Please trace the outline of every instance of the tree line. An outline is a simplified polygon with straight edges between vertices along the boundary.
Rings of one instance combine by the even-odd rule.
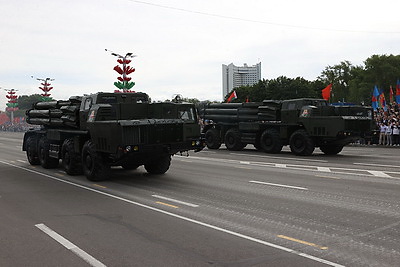
[[[359,104],[371,105],[371,99],[374,86],[376,85],[384,92],[386,99],[389,99],[389,91],[391,85],[395,93],[396,83],[400,78],[400,55],[373,55],[365,60],[362,65],[356,66],[346,60],[332,66],[328,65],[314,81],[310,81],[301,77],[293,78],[289,78],[285,76],[281,76],[275,79],[262,79],[257,84],[250,86],[242,86],[235,89],[238,98],[232,101],[238,103],[247,101],[260,102],[266,99],[281,100],[307,97],[314,98],[321,98],[321,90],[325,88],[328,84],[332,84],[332,92],[330,102],[349,102]],[[19,110],[14,113],[15,116],[25,116],[25,110],[30,109],[33,103],[40,102],[42,97],[39,93],[32,95],[23,95],[18,98],[18,106]],[[181,100],[197,104],[211,102],[208,100],[200,101],[196,98],[184,98]],[[230,93],[225,96],[224,102],[229,97]]]
[[[375,85],[383,91],[387,99],[389,99],[389,91],[391,85],[395,93],[396,84],[400,77],[400,55],[373,55],[365,60],[362,65],[356,66],[346,60],[332,66],[328,65],[314,81],[310,81],[301,77],[293,78],[289,78],[285,76],[281,76],[275,79],[262,79],[257,84],[250,86],[242,86],[235,89],[238,98],[231,102],[244,102],[248,101],[257,102],[267,99],[281,100],[307,97],[314,98],[322,98],[321,92],[328,84],[332,84],[331,102],[349,102],[359,104],[371,105],[371,100],[373,89]],[[230,94],[230,93],[225,96],[225,102]]]

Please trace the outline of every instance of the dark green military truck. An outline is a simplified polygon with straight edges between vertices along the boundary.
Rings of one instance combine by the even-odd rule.
[[[281,101],[267,100],[262,102],[209,104],[202,108],[199,113],[201,118],[205,123],[203,130],[208,148],[217,150],[224,142],[228,150],[241,150],[248,144],[252,144],[258,149],[270,153],[279,153],[284,145],[289,145],[292,152],[297,155],[311,155],[316,147],[326,154],[333,155],[341,152],[344,146],[361,137],[373,128],[371,107],[357,106],[337,106],[329,105],[325,99],[315,99],[305,98]]]
[[[163,174],[169,169],[172,155],[192,150],[197,151],[201,150],[204,145],[200,137],[200,130],[196,110],[193,104],[177,102],[150,103],[148,95],[144,93],[98,93],[81,97],[72,97],[66,101],[37,102],[32,109],[27,111],[27,122],[34,125],[40,125],[40,129],[31,129],[24,134],[23,149],[26,153],[29,163],[33,165],[40,165],[45,168],[54,168],[58,166],[60,158],[63,167],[68,174],[72,175],[84,173],[89,180],[95,181],[106,180],[109,176],[111,166],[121,166],[125,169],[136,169],[143,164],[147,172],[154,174]]]

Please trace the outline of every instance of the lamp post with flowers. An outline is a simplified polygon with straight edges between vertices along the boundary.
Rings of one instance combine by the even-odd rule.
[[[135,84],[136,83],[131,81],[131,77],[127,76],[136,70],[135,69],[128,65],[133,61],[129,58],[137,57],[131,53],[128,53],[124,56],[121,55],[105,49],[107,51],[111,52],[111,55],[118,57],[117,61],[120,65],[115,66],[114,69],[116,72],[120,74],[120,76],[116,78],[119,80],[113,84],[119,89],[114,91],[119,92],[120,89],[124,92],[133,92],[135,91],[130,91]]]
[[[6,98],[7,96],[8,101],[9,102],[5,104],[7,105],[6,111],[10,112],[11,116],[11,124],[15,123],[14,122],[14,111],[17,111],[18,109],[18,101],[17,99],[18,97],[16,93],[19,90],[11,89],[4,89],[7,93]]]
[[[53,89],[54,88],[49,85],[51,85],[49,81],[54,81],[54,79],[48,78],[42,79],[44,78],[37,78],[38,81],[41,81],[41,85],[43,85],[39,87],[43,92],[42,97],[42,101],[50,101],[51,99],[49,91]]]

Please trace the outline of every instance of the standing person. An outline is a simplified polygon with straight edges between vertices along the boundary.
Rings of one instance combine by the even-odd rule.
[[[387,127],[384,123],[380,123],[380,130],[379,141],[379,145],[383,145],[385,144],[385,140],[386,128]]]
[[[393,145],[392,138],[392,123],[388,123],[386,130],[386,144],[387,146],[391,146]]]
[[[399,122],[395,122],[393,126],[392,127],[393,144],[393,146],[398,146],[400,145],[399,141],[400,129]]]

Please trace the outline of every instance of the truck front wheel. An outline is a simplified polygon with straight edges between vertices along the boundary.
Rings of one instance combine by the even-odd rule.
[[[76,153],[74,147],[74,143],[72,139],[66,139],[63,144],[62,147],[61,153],[62,161],[62,165],[66,173],[70,175],[77,175],[82,173],[82,170],[81,157],[80,153]]]
[[[307,156],[312,154],[315,148],[315,146],[314,142],[309,136],[305,130],[301,129],[299,129],[292,134],[289,141],[291,150],[294,154],[303,156]]]
[[[50,148],[50,144],[49,140],[45,137],[43,137],[39,140],[38,147],[38,155],[40,163],[41,166],[46,169],[55,168],[58,166],[59,162],[59,160],[55,158],[50,157],[49,152]]]
[[[240,137],[240,133],[235,129],[230,129],[226,132],[225,137],[225,144],[228,150],[239,151],[243,149],[243,148],[247,145],[242,143]]]
[[[216,128],[212,128],[208,130],[207,130],[205,134],[205,138],[207,147],[210,149],[216,149],[220,148],[221,144],[221,139],[220,135],[219,130],[215,129]]]
[[[88,180],[93,181],[103,181],[109,178],[110,172],[110,166],[105,159],[104,155],[103,155],[95,150],[95,145],[89,140],[85,142],[82,151],[82,163],[83,171]]]
[[[148,173],[153,174],[163,174],[168,171],[171,161],[171,156],[169,155],[164,155],[150,161],[144,165],[145,168]]]
[[[39,165],[40,163],[39,157],[38,154],[37,142],[37,138],[32,136],[30,137],[28,137],[26,143],[26,153],[28,161],[31,165]]]
[[[260,138],[260,145],[263,150],[268,153],[279,153],[282,149],[283,145],[282,145],[279,133],[274,129],[266,129],[262,134]]]

